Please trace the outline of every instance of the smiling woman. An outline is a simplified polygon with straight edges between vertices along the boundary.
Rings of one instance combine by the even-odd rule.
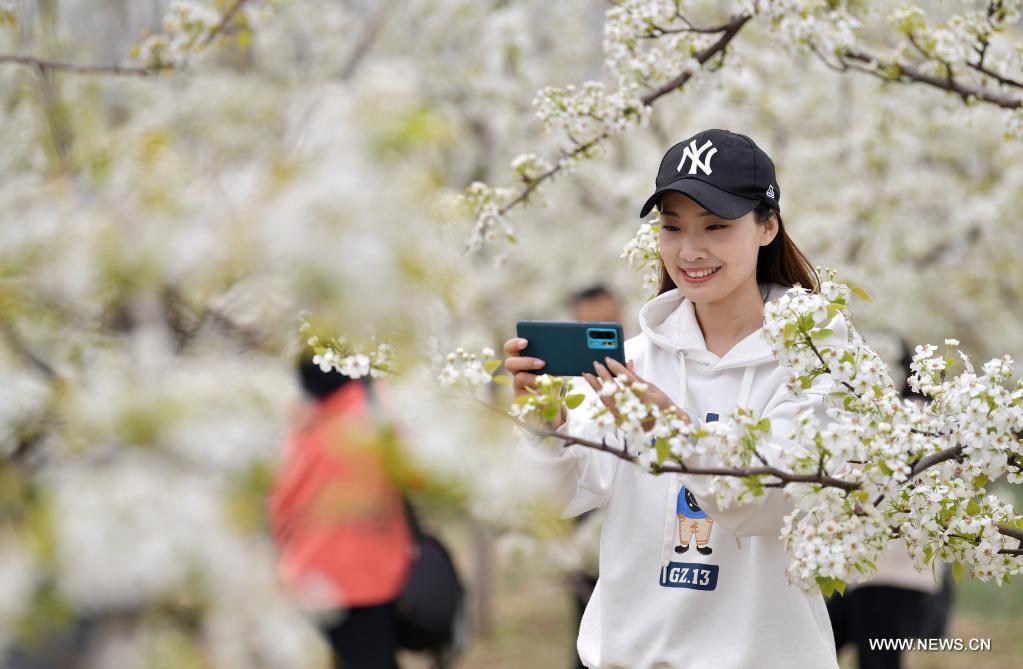
[[[824,600],[784,581],[788,558],[780,535],[783,519],[793,508],[776,490],[727,508],[712,494],[705,479],[686,473],[652,476],[598,450],[554,445],[548,449],[540,442],[534,455],[553,472],[565,516],[577,515],[595,507],[607,509],[599,557],[599,580],[582,619],[578,647],[584,666],[605,669],[616,667],[692,666],[693,657],[716,667],[789,666],[838,667]],[[796,283],[818,290],[814,271],[782,229],[772,162],[747,136],[711,128],[670,147],[661,162],[654,194],[645,202],[641,217],[658,205],[662,217],[658,240],[662,277],[661,293],[641,308],[638,317],[641,333],[625,342],[626,366],[609,360],[583,375],[594,392],[584,402],[625,413],[627,405],[617,406],[614,378],[624,379],[641,400],[704,430],[711,422],[730,430],[732,411],[739,407],[770,426],[768,459],[798,448],[788,438],[805,412],[825,413],[821,394],[834,384],[829,378],[801,399],[791,395],[787,385],[789,375],[763,336],[765,303],[778,299]],[[618,446],[618,431],[584,411],[565,411],[547,425],[558,432]],[[537,377],[524,371],[544,367],[546,362],[521,354],[525,341],[513,338],[504,345],[516,395],[528,394]],[[828,324],[835,342],[848,336],[840,314]],[[707,453],[707,461],[687,465],[721,467],[719,454]]]

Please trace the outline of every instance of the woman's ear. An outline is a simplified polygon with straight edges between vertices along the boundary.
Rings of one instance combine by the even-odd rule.
[[[763,224],[761,234],[760,246],[766,246],[770,244],[778,234],[779,229],[777,217],[776,213],[772,211],[771,215]]]

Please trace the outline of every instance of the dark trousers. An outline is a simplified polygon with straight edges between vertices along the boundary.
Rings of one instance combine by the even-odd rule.
[[[840,651],[847,644],[853,644],[857,650],[859,669],[901,669],[901,650],[871,650],[869,639],[938,638],[944,636],[951,607],[951,593],[950,570],[946,570],[946,576],[940,590],[933,594],[898,587],[866,585],[849,590],[845,596],[835,594],[826,602],[833,629],[836,647]]]
[[[572,573],[568,581],[574,605],[574,626],[576,634],[572,636],[574,664],[575,669],[585,669],[585,668],[575,649],[575,643],[578,635],[578,631],[585,608],[592,594],[596,584],[596,579],[587,574],[579,573]]]
[[[395,656],[398,649],[393,602],[380,605],[365,607],[355,607],[347,610],[342,620],[335,624],[325,627],[323,631],[333,651],[335,667],[347,669],[399,669]]]

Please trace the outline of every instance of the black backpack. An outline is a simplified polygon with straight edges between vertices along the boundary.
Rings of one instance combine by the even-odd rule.
[[[465,591],[448,551],[436,537],[422,531],[410,502],[405,498],[405,507],[417,547],[417,553],[411,565],[407,582],[395,605],[399,646],[410,650],[427,652],[435,658],[438,667],[444,667],[463,649],[466,641]]]

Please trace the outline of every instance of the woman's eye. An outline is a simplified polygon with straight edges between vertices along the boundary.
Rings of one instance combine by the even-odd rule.
[[[707,230],[722,229],[727,228],[727,226],[726,225],[718,224],[715,224],[708,226]]]
[[[662,224],[662,229],[669,232],[673,232],[678,230],[677,226]]]

